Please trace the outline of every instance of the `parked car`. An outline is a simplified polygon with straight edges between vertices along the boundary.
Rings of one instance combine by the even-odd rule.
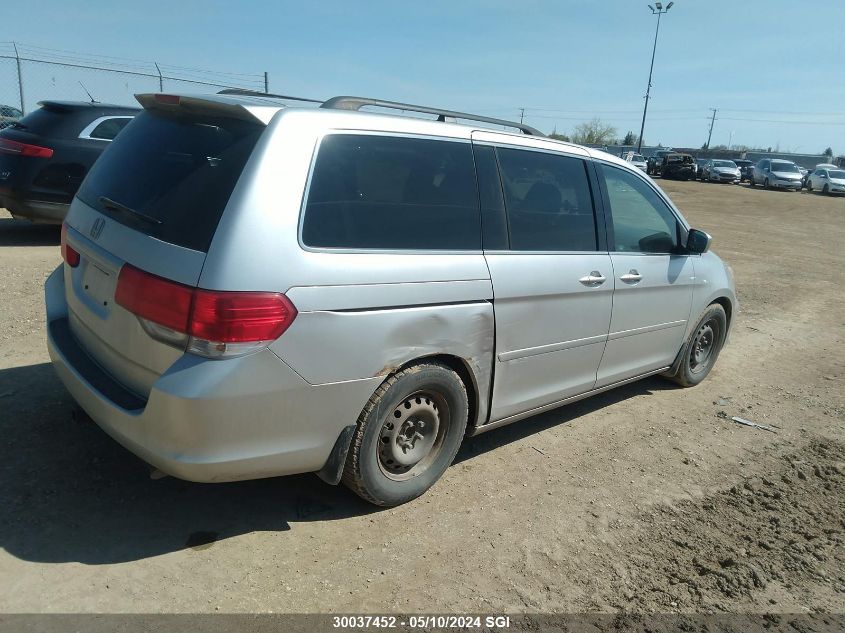
[[[669,154],[673,153],[673,150],[669,149],[662,149],[655,152],[647,158],[647,174],[652,175],[658,175],[664,157]]]
[[[13,216],[43,223],[61,223],[76,192],[88,171],[106,147],[140,109],[136,108],[85,102],[42,101],[39,108],[0,132],[0,207],[5,207]]]
[[[750,180],[752,171],[753,171],[754,162],[750,160],[740,159],[734,159],[733,161],[737,166],[740,170],[740,182]]]
[[[48,349],[58,375],[84,410],[116,440],[164,472],[193,481],[218,482],[316,471],[329,483],[343,482],[365,500],[388,507],[418,497],[444,473],[465,438],[643,377],[660,373],[687,387],[701,382],[713,367],[737,309],[732,272],[710,249],[710,236],[691,227],[665,193],[632,164],[597,150],[551,140],[524,124],[418,106],[341,96],[309,109],[242,95],[148,95],[137,97],[145,109],[94,165],[73,202],[62,231],[63,262],[46,281]],[[365,105],[460,120],[467,125],[357,111]],[[484,128],[491,123],[516,129],[518,134]]]
[[[736,183],[740,182],[741,174],[740,169],[734,161],[722,159],[710,159],[704,164],[701,180],[712,182],[723,182]]]
[[[802,187],[802,180],[800,172],[796,164],[789,161],[774,159],[762,159],[755,166],[752,173],[752,178],[749,182],[750,186],[761,184],[768,189],[773,188],[792,189],[790,190],[800,191]]]
[[[629,163],[645,172],[647,169],[647,163],[644,157],[640,154],[633,152],[628,152],[622,157]]]
[[[822,169],[830,169],[837,170],[842,168],[832,163],[822,163],[818,164],[805,175],[803,179],[803,186],[809,188],[809,177],[815,170]]]
[[[808,191],[820,191],[825,194],[845,194],[845,170],[838,168],[833,169],[824,167],[813,170],[809,177],[807,187]]]
[[[6,105],[0,105],[0,130],[4,129],[20,119],[24,115],[19,109]]]
[[[674,153],[670,153],[663,156],[661,164],[657,168],[657,172],[662,178],[673,179],[688,180],[695,177],[695,161],[694,157],[688,154]]]

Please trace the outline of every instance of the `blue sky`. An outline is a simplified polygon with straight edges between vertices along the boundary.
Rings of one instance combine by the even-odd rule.
[[[568,132],[579,122],[597,116],[620,131],[639,130],[656,19],[647,8],[648,0],[533,0],[358,2],[327,0],[317,2],[181,0],[129,3],[112,0],[26,0],[0,21],[0,42],[15,41],[32,46],[235,73],[269,73],[271,91],[323,98],[339,94],[373,96],[515,119],[524,107],[526,122],[542,130]],[[678,146],[699,146],[706,140],[711,108],[719,108],[711,144],[741,144],[817,153],[828,147],[845,154],[845,0],[802,2],[795,0],[677,0],[661,24],[645,141]],[[56,97],[81,98],[75,83],[33,72],[31,98],[54,91]],[[134,88],[94,74],[84,82],[100,100],[126,100]],[[7,89],[11,85],[7,74],[0,74]]]

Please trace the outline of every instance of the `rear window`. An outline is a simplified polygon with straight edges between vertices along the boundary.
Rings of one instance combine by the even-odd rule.
[[[67,138],[77,135],[85,123],[78,124],[79,129],[72,129],[77,127],[75,120],[70,111],[51,109],[53,108],[40,107],[13,124],[12,128],[48,137]]]
[[[481,248],[481,220],[471,147],[469,143],[440,140],[372,135],[331,134],[323,140],[316,158],[302,228],[303,244],[314,247],[372,249],[456,250],[477,250]]]
[[[195,250],[207,251],[219,221],[244,167],[264,127],[260,125],[229,118],[187,117],[145,111],[123,130],[97,161],[77,194],[82,201],[119,222],[167,242]]]

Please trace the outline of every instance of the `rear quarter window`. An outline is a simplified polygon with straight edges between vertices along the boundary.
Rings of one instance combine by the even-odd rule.
[[[77,194],[83,202],[118,221],[166,242],[201,251],[207,251],[217,226],[236,184],[264,126],[234,119],[163,114],[145,111],[120,133],[97,161]]]
[[[316,157],[302,225],[302,240],[305,246],[323,248],[444,250],[477,250],[481,248],[481,222],[471,144],[456,141],[354,134],[330,134],[323,139]]]
[[[97,124],[90,132],[88,136],[93,139],[102,140],[113,140],[117,135],[131,120],[131,118],[125,117],[115,117],[106,119]]]

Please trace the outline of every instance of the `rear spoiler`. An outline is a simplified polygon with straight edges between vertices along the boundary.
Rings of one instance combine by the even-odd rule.
[[[182,95],[155,93],[135,94],[136,99],[145,110],[177,111],[239,119],[267,125],[275,114],[285,106],[278,104],[271,104],[266,102],[244,103],[243,98],[235,99],[221,95]]]

